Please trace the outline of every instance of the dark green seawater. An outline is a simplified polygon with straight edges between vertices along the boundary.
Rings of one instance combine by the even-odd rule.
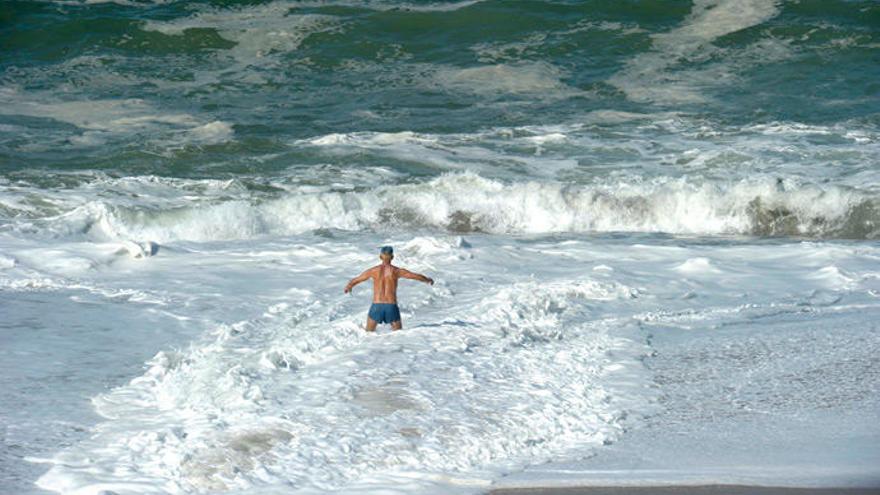
[[[632,1],[336,2],[3,2],[0,15],[0,163],[5,176],[41,171],[99,170],[112,174],[145,174],[195,178],[277,174],[294,167],[309,169],[331,162],[340,167],[388,166],[408,177],[433,176],[445,170],[413,154],[402,159],[367,150],[341,159],[329,159],[323,151],[296,145],[297,140],[334,133],[370,132],[478,135],[488,129],[590,123],[589,112],[608,110],[647,114],[643,126],[673,111],[687,128],[724,132],[751,125],[784,122],[862,130],[875,137],[880,106],[880,6],[874,1],[823,1],[773,2],[768,0],[735,7],[699,2],[694,16],[691,1]],[[584,169],[627,161],[626,137],[668,140],[666,129],[635,130],[633,126],[598,123],[590,136],[610,139],[604,149],[564,150]],[[815,136],[816,145],[846,145],[847,139],[836,134]],[[650,150],[638,150],[646,162],[656,161]],[[500,158],[488,161],[500,169],[509,169]],[[191,130],[218,122],[202,133]]]

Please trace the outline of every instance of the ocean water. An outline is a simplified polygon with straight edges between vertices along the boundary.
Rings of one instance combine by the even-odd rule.
[[[797,486],[880,486],[880,67],[880,5],[873,1],[804,0],[582,1],[322,1],[26,0],[0,3],[0,474],[0,494],[142,494],[484,493],[492,487],[560,483],[758,483]],[[395,245],[398,264],[435,278],[435,286],[404,282],[400,295],[404,332],[361,330],[370,299],[368,284],[343,295],[345,282],[377,261],[378,246]]]

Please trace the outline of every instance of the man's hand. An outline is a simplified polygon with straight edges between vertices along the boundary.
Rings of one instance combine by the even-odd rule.
[[[352,289],[351,284],[347,284],[344,288],[344,293],[348,294],[350,293]]]
[[[424,281],[430,285],[432,285],[434,284],[434,280],[432,278],[428,277],[426,277],[426,281]]]

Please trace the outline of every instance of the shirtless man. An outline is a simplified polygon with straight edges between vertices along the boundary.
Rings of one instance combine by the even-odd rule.
[[[369,279],[373,280],[373,301],[368,313],[366,331],[375,331],[377,323],[389,323],[394,331],[402,328],[402,324],[399,309],[397,303],[397,283],[400,278],[406,278],[420,281],[433,285],[434,281],[427,277],[390,264],[394,256],[392,246],[385,246],[380,249],[381,264],[366,270],[361,274],[350,280],[343,290],[349,294],[354,286]]]

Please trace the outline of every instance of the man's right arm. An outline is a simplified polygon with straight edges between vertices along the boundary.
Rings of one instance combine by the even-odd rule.
[[[363,272],[359,275],[350,280],[344,289],[344,293],[348,293],[351,292],[352,288],[356,285],[370,278],[373,270],[372,268]]]

